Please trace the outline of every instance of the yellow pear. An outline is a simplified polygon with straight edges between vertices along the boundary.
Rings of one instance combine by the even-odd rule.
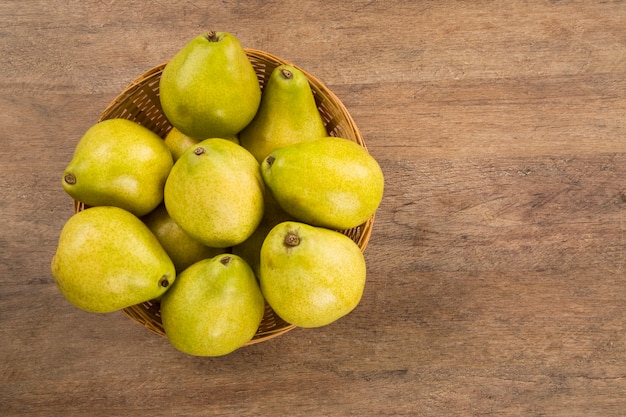
[[[126,119],[110,119],[99,122],[88,129],[77,145],[71,161],[64,170],[62,184],[64,189],[71,197],[90,206],[114,206],[122,208],[138,216],[143,216],[158,206],[163,201],[163,187],[173,163],[171,154],[163,140],[153,132],[137,123]]]
[[[373,215],[381,202],[384,186],[384,179],[382,171],[376,160],[362,147],[356,143],[342,138],[332,137],[325,137],[316,140],[287,146],[274,151],[262,162],[262,174],[266,184],[275,199],[284,210],[299,220],[313,225],[341,230],[348,229],[361,225]]]
[[[178,160],[184,151],[189,147],[195,145],[200,142],[200,140],[194,139],[184,134],[174,127],[168,132],[164,140],[164,141],[170,150],[173,158],[174,162]]]
[[[229,140],[213,137],[187,149],[174,165],[165,185],[164,200],[167,211],[174,221],[191,237],[208,246],[218,248],[230,247],[245,241],[254,231],[260,223],[263,213],[265,187],[262,179],[258,162],[247,150]]]
[[[125,210],[116,207],[100,206],[86,209],[75,214],[66,223],[61,232],[57,248],[51,264],[52,273],[56,284],[66,299],[79,308],[91,312],[105,313],[114,311],[160,297],[175,281],[176,275],[174,265],[156,238],[140,219]]]
[[[262,292],[267,302],[278,315],[286,321],[297,326],[306,328],[323,326],[331,323],[351,312],[359,303],[364,289],[366,274],[365,260],[358,245],[348,237],[338,232],[297,222],[288,221],[279,224],[270,231],[262,246],[260,258],[260,272],[259,279]]]
[[[177,273],[181,272],[189,266],[198,261],[205,259],[211,258],[225,251],[224,249],[208,247],[189,236],[169,215],[164,205],[162,204],[147,215],[142,218],[142,220],[154,234],[173,262],[176,268]]]
[[[171,151],[174,162],[178,160],[184,151],[189,147],[198,144],[201,140],[194,139],[184,134],[179,130],[177,128],[173,127],[166,136],[164,140],[165,143]],[[233,142],[239,144],[239,139],[237,134],[236,134],[223,138]]]
[[[317,139],[327,135],[326,128],[316,103],[308,80],[304,73],[295,67],[288,65],[280,65],[272,71],[263,91],[259,108],[253,120],[239,134],[241,145],[250,151],[260,163],[271,152],[275,149],[296,143]]]
[[[161,299],[161,316],[165,332],[173,346],[180,351],[197,356],[221,356],[232,352],[249,342],[255,334],[264,315],[265,303],[252,270],[243,259],[231,254],[224,254],[195,263],[180,274],[174,286]]]
[[[232,33],[210,31],[195,37],[190,41],[168,62],[163,71],[159,82],[160,94],[160,101],[164,113],[172,125],[189,137],[200,140],[215,137],[229,137],[239,132],[252,120],[259,106],[261,94],[260,85],[255,71],[239,41]]]
[[[243,242],[232,247],[232,253],[242,257],[250,265],[257,276],[259,275],[260,261],[260,253],[262,244],[270,230],[279,223],[290,220],[294,220],[294,218],[285,212],[276,202],[267,189],[264,198],[264,214],[260,224],[249,238]]]

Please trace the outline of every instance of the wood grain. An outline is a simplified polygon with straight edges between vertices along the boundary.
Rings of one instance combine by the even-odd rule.
[[[626,416],[626,25],[626,2],[553,1],[370,1],[332,2],[245,1],[198,2],[82,1],[56,2],[39,0],[28,2],[7,1],[0,3],[0,120],[2,144],[0,148],[0,345],[0,416],[229,416],[443,416]],[[367,250],[368,282],[360,306],[344,319],[321,329],[297,329],[271,341],[248,347],[220,359],[186,356],[119,313],[97,315],[80,311],[61,298],[48,269],[61,228],[73,210],[59,183],[78,139],[108,104],[135,77],[170,58],[188,39],[207,29],[235,32],[244,46],[264,50],[299,64],[327,84],[349,109],[386,176],[386,189]]]

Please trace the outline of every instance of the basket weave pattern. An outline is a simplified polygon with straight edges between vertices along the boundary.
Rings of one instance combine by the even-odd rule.
[[[113,100],[100,116],[99,121],[115,118],[125,118],[139,123],[164,138],[172,127],[162,111],[159,96],[159,83],[161,74],[167,63],[163,63],[149,70],[136,79]],[[366,148],[365,144],[356,125],[341,101],[320,81],[303,69],[292,63],[263,51],[252,49],[245,49],[246,53],[257,75],[262,90],[273,69],[282,64],[286,64],[296,67],[307,76],[319,110],[329,135],[343,138],[353,141]],[[160,307],[158,302],[151,301],[125,308],[123,312],[132,320],[159,335],[166,337],[160,317]],[[282,320],[266,302],[265,314],[257,332],[248,345],[267,340],[285,333],[296,327]],[[359,245],[361,252],[365,250],[370,237],[374,220],[374,215],[367,222],[352,229],[340,231]],[[86,207],[82,202],[74,201],[74,212],[82,211]]]

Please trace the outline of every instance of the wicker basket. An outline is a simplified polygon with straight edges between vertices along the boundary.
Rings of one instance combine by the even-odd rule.
[[[148,128],[164,139],[172,127],[162,111],[159,98],[159,83],[161,74],[166,64],[162,63],[141,75],[113,100],[100,116],[99,121],[115,118],[125,118],[136,122]],[[343,138],[353,141],[366,148],[365,144],[356,125],[341,101],[320,81],[300,67],[266,52],[252,49],[245,50],[257,74],[262,90],[274,67],[283,64],[291,65],[302,71],[308,78],[319,110],[329,135]],[[159,335],[166,337],[160,317],[160,305],[151,301],[126,308],[122,311],[132,320]],[[248,345],[268,340],[287,332],[295,327],[277,316],[267,303],[265,313],[257,332]],[[365,250],[370,237],[374,220],[374,216],[358,227],[341,231],[359,245],[361,252]],[[86,207],[82,202],[74,201],[74,212],[82,211]]]

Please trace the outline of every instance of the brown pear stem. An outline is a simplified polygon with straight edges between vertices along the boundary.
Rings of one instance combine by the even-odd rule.
[[[75,175],[71,173],[67,173],[64,177],[64,180],[67,184],[72,185],[76,183],[76,179]]]
[[[221,263],[225,266],[226,266],[230,263],[231,259],[231,257],[229,256],[225,256],[220,259],[220,263]]]
[[[280,71],[285,79],[291,79],[293,77],[293,73],[287,69],[285,68]]]
[[[285,245],[289,247],[294,247],[299,245],[300,241],[299,236],[294,232],[290,232],[285,236],[284,243]]]
[[[272,165],[275,160],[275,157],[273,156],[268,156],[266,159],[267,164],[270,166]]]
[[[219,39],[216,32],[211,30],[210,29],[207,33],[207,40],[210,42],[218,42],[219,40]]]
[[[198,147],[194,149],[194,154],[197,155],[201,155],[205,153],[205,149],[202,147]]]

